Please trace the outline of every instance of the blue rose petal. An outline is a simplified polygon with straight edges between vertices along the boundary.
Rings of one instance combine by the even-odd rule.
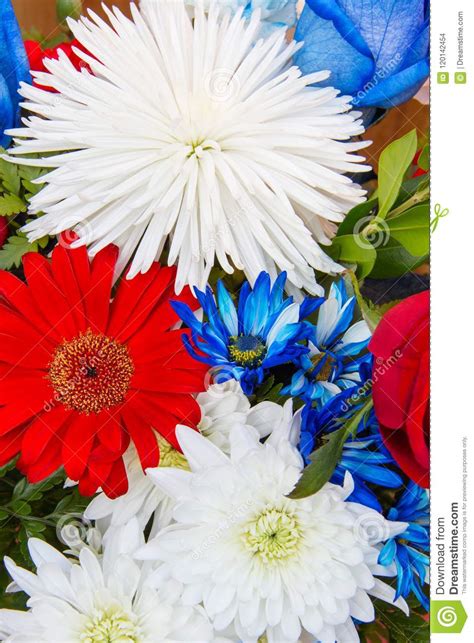
[[[0,0],[0,143],[1,147],[7,147],[10,142],[11,138],[3,133],[7,130],[20,124],[20,105],[21,98],[17,91],[21,81],[31,82],[28,60],[19,26],[10,0]]]
[[[423,0],[308,0],[296,27],[295,39],[305,43],[295,56],[295,62],[305,74],[328,69],[332,75],[321,85],[337,87],[344,94],[353,95],[354,106],[388,108],[404,102],[414,96],[429,75],[429,26],[428,17],[429,5]]]

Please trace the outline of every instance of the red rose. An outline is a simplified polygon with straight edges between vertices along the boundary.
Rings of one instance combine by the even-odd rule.
[[[44,59],[58,59],[59,55],[59,50],[62,50],[72,63],[77,70],[84,68],[89,69],[89,67],[73,50],[74,47],[88,53],[82,45],[76,40],[60,44],[55,47],[42,49],[40,43],[28,39],[24,44],[28,57],[31,71],[48,72],[44,64]],[[52,88],[38,84],[37,86],[50,91],[56,91]]]
[[[369,349],[375,357],[373,379],[373,397],[375,411],[380,424],[380,429],[386,446],[403,471],[416,483],[424,487],[429,487],[429,306],[430,299],[429,290],[405,299],[386,313],[379,324],[369,345]]]

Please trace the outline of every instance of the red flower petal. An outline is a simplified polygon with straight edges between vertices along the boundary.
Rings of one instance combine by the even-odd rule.
[[[92,286],[86,298],[87,314],[92,329],[104,332],[108,324],[110,304],[110,294],[113,282],[115,267],[118,255],[118,248],[112,245],[105,248],[97,254],[92,263]]]
[[[50,401],[49,389],[46,384],[41,385],[41,380],[34,380],[34,385],[31,385],[28,396],[25,396],[22,404],[15,403],[6,405],[0,408],[0,435],[4,435],[21,424],[29,420],[38,414],[43,412],[45,407]],[[7,386],[7,380],[0,382],[0,386]]]
[[[22,460],[26,466],[32,465],[35,461],[39,460],[49,443],[61,430],[67,423],[70,417],[71,412],[64,409],[63,405],[57,405],[47,412],[38,415],[29,425],[24,435],[21,447]]]
[[[56,437],[49,441],[40,458],[30,465],[26,465],[21,456],[17,464],[18,469],[24,473],[31,484],[38,483],[56,472],[62,466],[61,450],[62,442]]]
[[[121,413],[117,412],[112,413],[108,411],[105,411],[97,416],[96,424],[96,428],[100,442],[105,446],[107,450],[114,454],[114,458],[123,454],[127,446],[128,446],[126,436],[121,423]]]
[[[88,460],[94,444],[96,432],[97,419],[93,414],[85,415],[74,414],[73,418],[69,425],[65,434],[62,449],[62,458],[67,475],[73,480],[77,481],[83,474],[88,464]]]
[[[368,347],[375,356],[373,375],[373,397],[375,413],[379,421],[382,435],[387,448],[404,472],[419,485],[427,486],[429,479],[429,429],[427,425],[429,409],[429,291],[408,298],[387,312],[379,324]]]
[[[125,407],[123,411],[123,417],[132,440],[137,450],[141,463],[143,469],[159,466],[159,450],[156,436],[150,425],[146,423],[146,419],[141,417],[133,410]]]
[[[174,286],[174,271],[169,268],[163,268],[158,264],[154,264],[147,273],[138,275],[132,280],[123,279],[119,285],[112,307],[110,323],[107,332],[118,340],[124,342],[135,333],[160,303],[161,297],[165,294],[169,296]]]
[[[49,336],[60,342],[64,337],[69,338],[74,336],[78,330],[73,316],[61,288],[54,279],[50,263],[42,256],[37,253],[29,253],[23,257],[23,266],[30,291],[37,306],[51,326]]]
[[[9,462],[15,456],[20,452],[25,429],[24,426],[11,431],[4,436],[0,436],[0,466],[3,466]]]
[[[168,329],[178,320],[168,301],[174,296],[175,269],[154,265],[147,274],[121,283],[111,308],[110,304],[117,249],[111,246],[101,251],[90,264],[85,248],[70,249],[64,235],[49,260],[37,254],[30,254],[23,259],[27,285],[0,271],[0,335],[4,340],[0,345],[0,444],[8,455],[20,451],[19,466],[32,481],[39,481],[63,465],[70,477],[79,481],[80,492],[91,496],[100,486],[113,497],[128,488],[122,456],[132,440],[145,467],[158,464],[157,432],[163,435],[173,446],[178,447],[174,430],[179,423],[195,426],[202,414],[192,394],[202,390],[206,367],[190,357],[182,346],[181,331]],[[182,298],[190,298],[189,290]]]
[[[119,497],[128,491],[128,480],[124,464],[122,459],[118,459],[113,464],[109,474],[102,484],[102,487],[107,496],[113,499]]]
[[[49,329],[49,325],[46,319],[41,314],[36,305],[26,284],[12,274],[4,270],[0,270],[0,293],[7,301],[13,312],[17,312],[21,311],[21,315],[25,317],[35,328],[39,333],[46,333]]]

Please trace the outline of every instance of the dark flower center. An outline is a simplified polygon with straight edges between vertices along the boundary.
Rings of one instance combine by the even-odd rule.
[[[313,365],[309,372],[313,379],[317,381],[328,381],[332,374],[333,368],[335,363],[335,359],[327,353],[321,351],[321,353],[314,355],[311,359]]]
[[[237,337],[235,336],[231,336],[229,343],[229,353],[233,361],[242,366],[255,368],[261,365],[265,356],[266,350],[266,346],[260,337],[249,335],[241,335]]]
[[[65,340],[57,348],[49,367],[48,377],[61,402],[68,408],[83,413],[97,413],[115,406],[123,401],[130,385],[131,378],[134,372],[134,366],[126,346],[100,333],[94,333],[89,329],[71,340]]]

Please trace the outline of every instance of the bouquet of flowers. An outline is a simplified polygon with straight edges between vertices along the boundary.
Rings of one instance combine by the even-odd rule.
[[[426,133],[411,129],[384,140],[380,154],[372,155],[369,139],[422,88],[428,74],[428,3],[423,0],[354,2],[310,0],[302,8],[292,0],[137,0],[126,13],[111,5],[100,16],[76,1],[60,2],[61,38],[50,41],[21,34],[10,0],[0,0],[0,337],[0,551],[3,556],[0,640],[7,641],[154,643],[176,641],[395,643],[428,641],[429,297],[426,274],[429,246],[429,151]]]

